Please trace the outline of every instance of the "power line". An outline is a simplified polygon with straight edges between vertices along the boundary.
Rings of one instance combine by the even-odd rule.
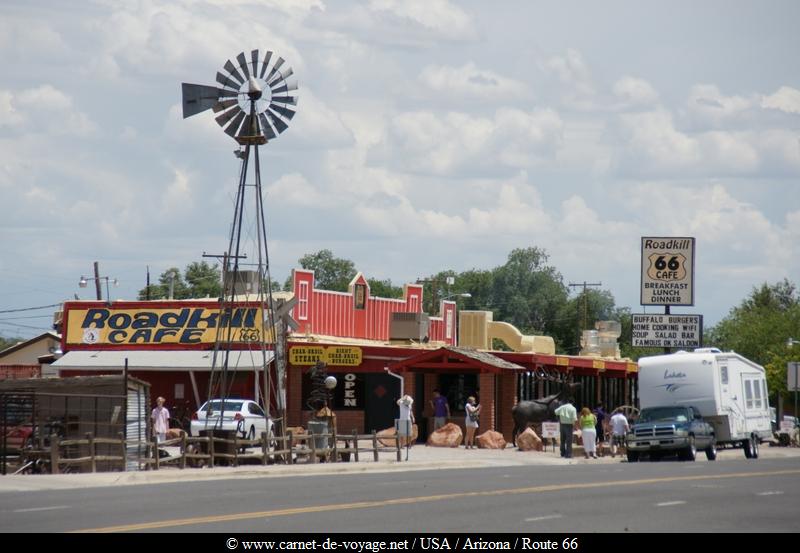
[[[28,311],[43,309],[61,306],[61,302],[56,304],[53,304],[44,306],[24,308],[7,310],[0,310],[0,313],[8,313]]]
[[[37,316],[32,316],[16,317],[0,318],[0,321],[23,320],[28,319],[50,318],[53,316],[51,315],[41,315]]]

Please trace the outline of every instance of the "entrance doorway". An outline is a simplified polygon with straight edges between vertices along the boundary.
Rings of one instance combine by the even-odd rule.
[[[365,408],[365,432],[378,431],[394,427],[394,422],[400,412],[396,402],[400,396],[400,383],[398,379],[388,374],[366,373],[365,378],[366,397]]]

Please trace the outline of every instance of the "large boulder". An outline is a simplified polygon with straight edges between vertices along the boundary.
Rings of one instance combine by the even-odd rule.
[[[396,445],[396,428],[392,427],[387,429],[377,432],[378,441],[385,447],[392,447]],[[400,437],[400,447],[413,446],[418,437],[418,428],[416,424],[413,424],[411,430],[413,434],[409,437]]]
[[[463,434],[461,428],[457,425],[453,423],[448,423],[430,434],[427,441],[427,445],[437,447],[458,447],[461,443],[463,439]]]
[[[165,439],[168,440],[179,439],[183,437],[186,433],[183,429],[177,428],[169,428],[166,433]]]
[[[493,430],[488,430],[477,437],[477,443],[479,448],[486,449],[505,449],[507,443],[501,433]]]
[[[518,446],[521,451],[543,451],[543,444],[542,439],[530,428],[528,428],[518,435],[516,441]]]

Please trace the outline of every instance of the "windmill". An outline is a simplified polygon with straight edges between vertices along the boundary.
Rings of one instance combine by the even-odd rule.
[[[275,308],[273,304],[260,169],[259,148],[285,131],[295,114],[297,83],[290,80],[294,73],[283,58],[268,51],[261,57],[258,50],[251,50],[249,59],[244,52],[239,53],[233,62],[230,58],[216,75],[217,86],[182,83],[183,119],[210,110],[217,114],[215,120],[240,146],[235,153],[241,164],[228,249],[223,255],[223,296],[220,306],[219,321],[227,321],[227,325],[218,324],[209,388],[209,397],[227,398],[235,376],[230,345],[234,342],[247,344],[251,355],[261,352],[260,364],[264,377],[263,405],[269,417],[271,388],[267,342],[274,342],[275,348],[278,412],[285,412],[285,362],[281,337],[276,336]],[[251,278],[261,308],[266,317],[266,325],[261,323],[256,340],[251,329],[245,338],[232,325],[237,283],[244,281],[245,273],[256,278]],[[254,242],[254,257],[250,263],[245,263],[248,237]],[[255,400],[261,396],[259,378],[256,372]],[[247,202],[248,187],[255,195]],[[241,269],[246,266],[257,267],[255,271]]]

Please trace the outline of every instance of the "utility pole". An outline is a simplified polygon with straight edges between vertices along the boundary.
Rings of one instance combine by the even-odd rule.
[[[98,301],[102,300],[101,288],[99,272],[99,262],[95,261],[94,264],[94,277],[96,288],[96,298]]]
[[[589,283],[585,281],[582,283],[574,283],[570,282],[569,287],[583,287],[583,293],[582,291],[584,302],[583,324],[584,325],[580,326],[580,319],[578,320],[579,326],[578,339],[579,349],[580,347],[580,340],[582,333],[586,328],[588,313],[588,298],[586,292],[587,287],[597,287],[602,286],[602,282],[593,283]]]

